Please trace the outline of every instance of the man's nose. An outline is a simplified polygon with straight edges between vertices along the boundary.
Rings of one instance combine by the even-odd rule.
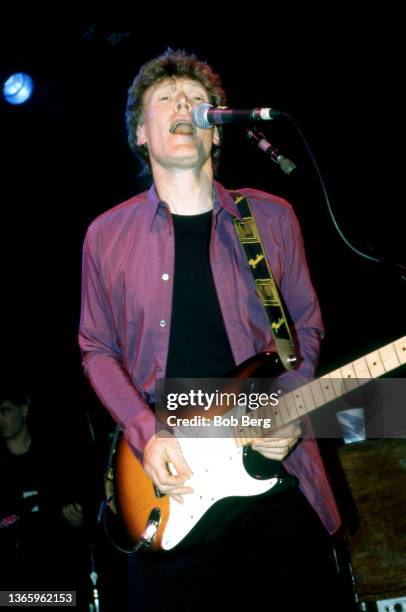
[[[189,112],[191,110],[192,106],[189,100],[186,95],[182,94],[180,94],[175,103],[175,107],[178,112],[183,109],[185,109]]]

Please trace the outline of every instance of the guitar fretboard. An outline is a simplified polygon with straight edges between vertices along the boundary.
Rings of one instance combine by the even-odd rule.
[[[406,336],[399,339],[352,362],[281,396],[277,406],[266,406],[252,412],[252,417],[257,419],[266,418],[271,419],[271,425],[266,431],[272,434],[290,423],[357,388],[371,380],[379,377],[406,363]],[[242,446],[263,435],[264,429],[260,426],[251,426],[245,427],[239,426],[234,428],[234,434],[237,445]]]

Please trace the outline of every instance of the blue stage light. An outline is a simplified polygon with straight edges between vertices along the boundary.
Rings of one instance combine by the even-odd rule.
[[[16,105],[26,102],[31,96],[33,89],[33,80],[28,74],[20,72],[21,73],[16,73],[10,76],[4,84],[3,89],[3,94],[6,101],[11,104]]]

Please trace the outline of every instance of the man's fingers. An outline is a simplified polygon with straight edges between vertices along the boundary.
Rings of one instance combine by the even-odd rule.
[[[301,428],[300,421],[296,421],[291,423],[282,428],[277,431],[269,437],[276,439],[284,438],[284,439],[292,437],[299,437],[301,434]]]
[[[166,477],[159,478],[157,482],[160,489],[163,487],[167,490],[172,490],[176,489],[185,488],[191,489],[191,487],[182,487],[188,479],[180,476],[176,476],[166,475]]]
[[[268,459],[276,461],[282,461],[285,457],[287,454],[287,452],[276,453],[274,452],[261,452],[261,455]]]
[[[253,441],[252,446],[256,449],[272,449],[285,448],[293,446],[296,442],[299,437],[295,437],[285,438],[259,438]]]
[[[167,463],[163,465],[159,464],[154,468],[150,465],[145,469],[148,475],[160,491],[165,494],[178,497],[181,495],[191,493],[193,492],[193,488],[189,486],[183,486],[189,477],[182,474],[174,475],[169,472]]]
[[[159,464],[155,466],[155,469],[152,475],[154,482],[158,484],[158,486],[173,487],[171,488],[184,484],[187,480],[191,476],[180,473],[174,473],[170,463],[165,462]]]
[[[289,433],[289,436],[282,437],[260,438],[255,439],[252,443],[252,448],[261,454],[266,458],[281,461],[288,455],[298,442],[301,431],[297,425],[293,426],[291,425],[286,427],[278,432],[279,436],[283,432]]]
[[[163,487],[162,492],[172,496],[180,495],[189,494],[193,492],[193,488],[191,487],[179,487],[173,488],[167,487],[163,485]]]
[[[176,444],[172,445],[167,448],[168,460],[168,468],[171,474],[177,475],[182,475],[186,478],[192,477],[192,472],[185,459],[183,455],[179,445],[176,440]]]
[[[181,504],[185,503],[184,502],[182,495],[173,495],[172,493],[171,497],[176,501]]]
[[[165,483],[160,483],[158,486],[159,491],[164,494],[172,497],[177,501],[183,502],[182,495],[194,493],[194,488],[187,486],[170,486],[163,484]]]
[[[75,504],[71,504],[65,505],[62,509],[63,513],[65,517],[74,518],[80,517],[83,511],[81,505],[79,504],[73,503]]]
[[[162,438],[157,440],[148,457],[147,464],[153,468],[157,477],[162,481],[165,481],[168,474],[178,478],[180,482],[185,480],[191,476],[192,472],[185,460],[178,442],[175,438]]]
[[[185,482],[191,477],[192,473],[183,456],[178,441],[171,436],[165,436],[151,439],[147,444],[144,453],[144,469],[155,485],[163,494],[169,495],[178,501],[182,503],[181,498],[183,494],[189,494],[193,492],[193,488],[189,486],[184,486]]]

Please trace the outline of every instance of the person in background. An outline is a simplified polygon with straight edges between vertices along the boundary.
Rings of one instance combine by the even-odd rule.
[[[31,419],[31,397],[20,385],[10,386],[1,389],[0,402],[0,538],[2,564],[1,581],[3,589],[37,590],[62,589],[80,590],[87,581],[85,523],[85,501],[84,484],[81,480],[80,471],[55,423],[35,428],[35,418]]]

